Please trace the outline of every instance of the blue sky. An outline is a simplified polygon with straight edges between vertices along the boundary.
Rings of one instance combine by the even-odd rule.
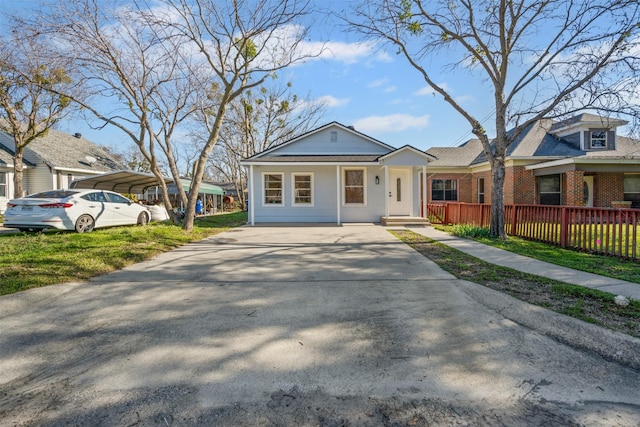
[[[468,123],[441,98],[434,96],[420,76],[401,56],[395,54],[392,47],[386,48],[359,41],[356,35],[347,33],[335,22],[326,19],[312,28],[310,44],[325,42],[327,48],[321,57],[292,67],[280,73],[282,78],[292,82],[294,92],[302,96],[308,96],[315,100],[323,99],[327,106],[323,122],[337,121],[345,125],[353,125],[357,130],[393,146],[398,147],[408,144],[423,150],[436,146],[451,146],[458,145],[472,137]],[[478,91],[477,82],[471,81],[466,73],[461,71],[457,74],[439,67],[438,61],[434,59],[435,80],[445,86],[453,96],[480,119],[492,137],[491,92],[485,91],[483,95],[489,99],[488,103],[482,103],[483,94]],[[70,133],[80,132],[88,139],[96,143],[119,148],[130,144],[126,136],[116,129],[93,130],[81,120],[67,121],[60,124],[60,129]],[[41,4],[42,0],[0,0],[3,10],[15,10],[28,15]],[[322,1],[322,6],[338,9],[345,5],[341,0]]]

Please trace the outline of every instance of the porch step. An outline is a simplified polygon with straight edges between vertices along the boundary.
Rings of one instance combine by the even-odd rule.
[[[400,216],[386,217],[382,216],[380,221],[383,226],[409,225],[421,225],[423,226],[431,224],[428,218],[416,217],[406,217]]]

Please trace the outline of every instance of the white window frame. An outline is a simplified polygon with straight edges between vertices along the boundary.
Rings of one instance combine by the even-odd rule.
[[[606,149],[608,146],[608,132],[605,130],[593,130],[595,131],[590,131],[589,136],[589,145],[590,149],[599,150]],[[594,140],[598,141],[602,141],[604,142],[604,146],[594,146]],[[604,134],[604,138],[594,138],[594,133],[602,133]]]
[[[4,197],[0,192],[0,198],[7,198],[8,196],[8,173],[5,171],[0,171],[0,176],[4,176],[4,182],[0,182],[0,187],[4,189]]]
[[[361,167],[346,167],[342,169],[342,205],[346,207],[363,207],[367,206],[367,168]],[[363,171],[363,203],[346,203],[346,183],[347,181],[345,175],[347,171]]]
[[[262,189],[261,193],[262,205],[264,207],[285,207],[285,176],[284,172],[262,172],[262,178],[261,183]],[[281,191],[281,203],[266,203],[266,188],[265,184],[267,175],[280,175],[282,180]]]
[[[315,194],[314,183],[314,173],[310,172],[295,172],[291,174],[291,200],[292,206],[301,207],[314,207],[314,199]],[[310,181],[311,201],[310,203],[296,203],[296,182],[295,177],[300,176],[310,177]]]

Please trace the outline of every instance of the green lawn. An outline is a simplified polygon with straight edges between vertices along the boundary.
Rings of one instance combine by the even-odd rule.
[[[493,246],[512,252],[555,264],[579,270],[640,284],[640,262],[636,261],[561,248],[553,245],[531,241],[511,236],[505,241],[487,237],[488,231],[468,226],[450,226],[446,227],[436,226],[440,229],[464,237],[473,238],[482,243]]]
[[[185,233],[180,227],[168,224],[153,223],[143,227],[131,226],[96,230],[90,233],[80,234],[72,232],[52,231],[41,233],[0,234],[0,296],[32,288],[66,282],[83,280],[119,269],[131,264],[142,261],[160,253],[246,223],[247,217],[245,211],[197,218],[192,233]]]

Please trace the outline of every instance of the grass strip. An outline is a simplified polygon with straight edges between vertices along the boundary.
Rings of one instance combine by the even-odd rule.
[[[640,338],[640,301],[633,300],[625,307],[615,304],[613,294],[593,289],[565,283],[495,265],[452,248],[409,230],[389,230],[389,232],[421,254],[426,257],[457,278],[480,284],[507,294],[521,300],[613,330]]]
[[[478,242],[532,258],[573,269],[640,284],[640,263],[637,261],[562,248],[542,242],[531,241],[513,236],[509,236],[506,240],[490,238],[488,229],[474,226],[458,225],[454,226],[436,226],[442,231],[462,237],[470,238]]]

